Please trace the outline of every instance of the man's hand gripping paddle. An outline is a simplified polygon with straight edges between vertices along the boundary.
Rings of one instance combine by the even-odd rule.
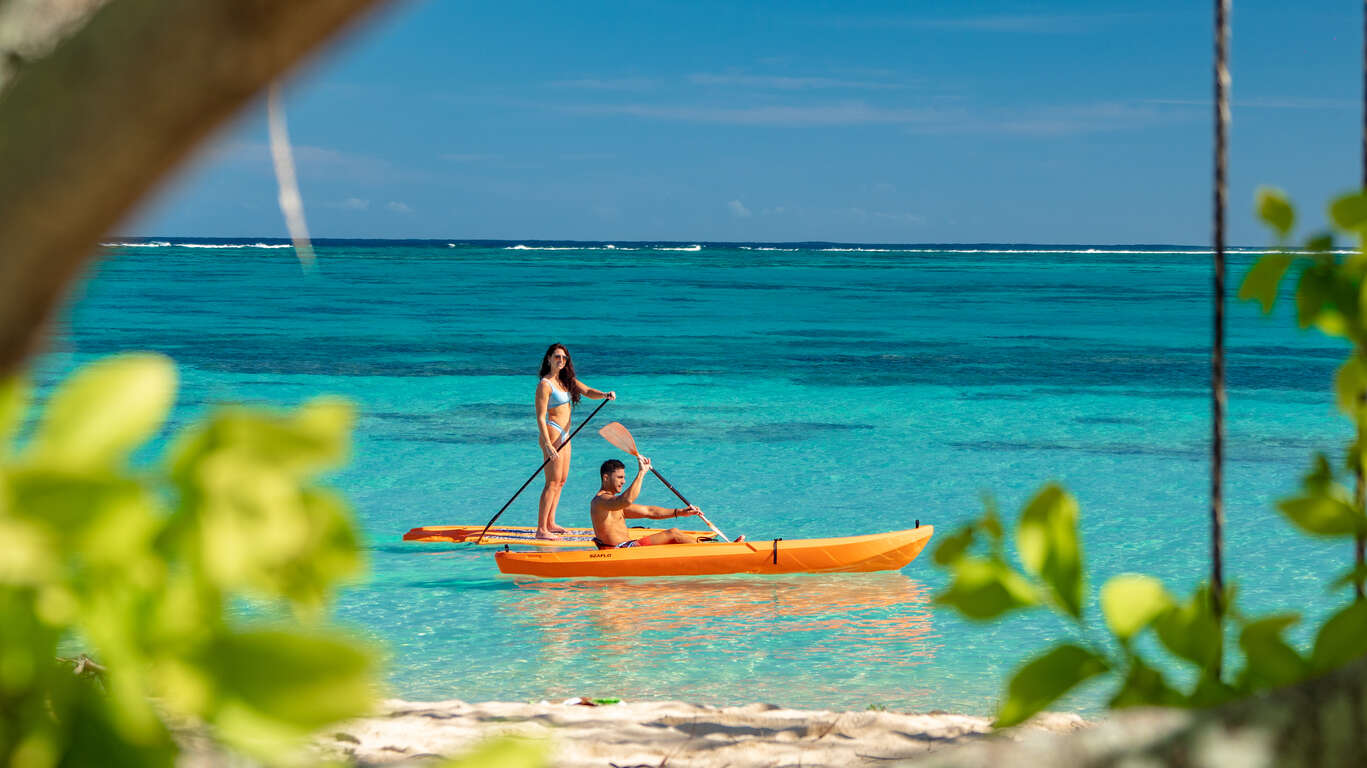
[[[635,457],[640,456],[633,438],[629,431],[619,422],[612,422],[599,429],[599,434],[610,443],[621,450]],[[682,501],[688,506],[692,506],[690,502],[676,489],[652,466],[650,471]],[[724,541],[732,541],[727,536],[702,514],[698,513],[698,517],[704,522],[711,531]]]

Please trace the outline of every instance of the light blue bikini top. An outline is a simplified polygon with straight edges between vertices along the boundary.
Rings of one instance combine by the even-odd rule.
[[[547,405],[548,409],[571,403],[571,397],[569,393],[556,387],[550,378],[546,378],[542,380],[551,383],[551,391]]]

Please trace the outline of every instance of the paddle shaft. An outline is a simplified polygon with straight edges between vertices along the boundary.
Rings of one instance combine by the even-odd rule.
[[[547,457],[537,469],[489,521],[474,542],[479,545],[489,529],[520,494],[551,461],[553,457]],[[574,437],[610,400],[604,398],[602,402],[571,432],[569,436],[558,448],[566,447]]]
[[[690,502],[652,466],[651,469],[652,473],[682,501],[688,506],[692,506]],[[724,540],[729,542],[731,540],[705,517],[699,512],[697,515],[710,529]]]

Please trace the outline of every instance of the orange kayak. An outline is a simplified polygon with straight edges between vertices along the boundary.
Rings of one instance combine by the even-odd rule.
[[[510,526],[495,526],[490,528],[479,543],[483,545],[529,545],[543,547],[593,548],[593,528],[570,528],[568,533],[555,540],[536,539],[534,527]],[[458,543],[474,544],[484,529],[484,525],[439,525],[413,528],[403,535],[403,541]],[[638,538],[662,531],[664,529],[640,528],[631,528],[631,536]],[[684,531],[692,536],[711,536],[710,531]]]
[[[764,540],[729,543],[678,544],[586,551],[542,552],[496,552],[496,561],[501,573],[549,577],[609,577],[707,575],[747,573],[760,574],[856,572],[897,570],[906,566],[921,552],[933,534],[933,526],[926,525],[915,529],[869,535],[824,539]]]

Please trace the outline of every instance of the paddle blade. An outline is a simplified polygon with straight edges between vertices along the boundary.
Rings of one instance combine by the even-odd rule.
[[[619,422],[612,422],[599,429],[599,434],[610,443],[619,449],[634,456],[639,455],[633,438],[629,431]]]

